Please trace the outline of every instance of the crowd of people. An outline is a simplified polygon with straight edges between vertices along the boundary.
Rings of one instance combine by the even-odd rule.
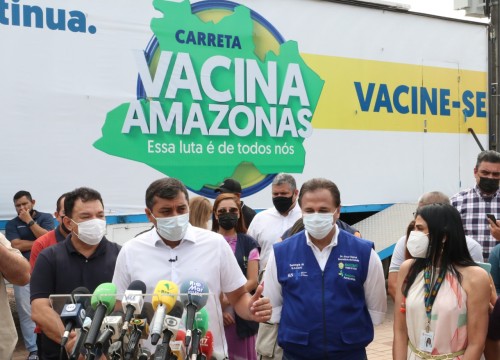
[[[17,339],[7,300],[4,278],[13,284],[22,333],[29,360],[68,359],[68,354],[75,353],[76,333],[72,330],[63,342],[64,324],[49,300],[52,294],[70,294],[75,288],[84,287],[92,293],[103,283],[114,283],[118,295],[115,308],[121,310],[121,297],[133,282],[145,283],[145,294],[153,294],[158,283],[167,280],[180,285],[187,279],[199,279],[211,291],[205,307],[213,340],[215,358],[237,360],[271,359],[300,360],[316,358],[347,360],[367,360],[366,347],[374,338],[374,326],[383,322],[387,308],[387,293],[395,300],[393,359],[500,359],[500,222],[494,218],[500,214],[500,152],[482,151],[473,170],[477,185],[449,197],[438,191],[423,194],[405,235],[397,241],[389,270],[387,291],[382,263],[372,242],[364,239],[358,230],[340,220],[342,204],[340,191],[335,183],[328,179],[314,178],[304,182],[299,189],[293,176],[283,173],[276,175],[271,185],[272,207],[257,213],[241,200],[242,185],[234,179],[227,179],[215,189],[217,196],[213,202],[201,196],[190,197],[182,181],[172,178],[162,178],[150,184],[145,195],[145,213],[152,227],[121,246],[106,239],[105,203],[98,191],[84,187],[65,193],[57,199],[55,216],[35,210],[35,201],[28,191],[19,191],[12,199],[18,215],[7,223],[4,236],[0,234],[0,311],[7,323],[0,330],[0,359],[10,359]]]

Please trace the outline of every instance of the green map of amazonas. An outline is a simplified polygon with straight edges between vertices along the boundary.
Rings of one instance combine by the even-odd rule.
[[[152,4],[164,17],[151,19],[151,28],[159,44],[149,58],[142,50],[136,51],[137,69],[147,97],[118,106],[109,112],[102,128],[102,137],[93,144],[96,148],[108,154],[144,163],[170,177],[180,178],[190,189],[199,190],[205,185],[216,184],[235,173],[240,167],[249,165],[263,175],[281,172],[302,173],[305,161],[304,139],[313,134],[311,122],[323,85],[323,80],[305,64],[299,53],[296,41],[288,41],[280,45],[277,51],[261,51],[272,36],[269,32],[263,36],[256,33],[255,27],[261,25],[252,19],[251,12],[246,6],[237,6],[225,16],[216,8],[192,14],[190,1],[176,2],[156,0]]]

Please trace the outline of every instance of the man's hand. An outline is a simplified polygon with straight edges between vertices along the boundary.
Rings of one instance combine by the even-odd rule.
[[[498,220],[495,222],[494,223],[491,219],[487,218],[487,219],[489,223],[489,227],[491,235],[498,241],[500,241],[500,224]]]
[[[261,296],[263,291],[263,286],[259,285],[256,290],[254,295],[251,298],[249,303],[250,305],[250,312],[253,318],[252,320],[258,322],[266,322],[270,320],[272,312],[272,306],[269,299]]]
[[[31,221],[33,220],[31,216],[29,211],[24,209],[21,209],[19,212],[18,216],[21,220],[27,224]]]

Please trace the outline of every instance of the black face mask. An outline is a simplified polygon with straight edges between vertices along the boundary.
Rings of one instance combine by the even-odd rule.
[[[492,194],[496,192],[499,188],[499,179],[480,177],[479,181],[478,186],[484,193],[488,194]]]
[[[278,212],[282,214],[288,211],[290,208],[293,202],[293,196],[289,197],[285,197],[279,196],[281,197],[274,197],[272,200],[275,207]]]
[[[61,221],[60,225],[63,232],[67,234],[71,233],[71,229],[70,231],[64,224],[63,221],[62,221],[64,217],[61,217]]]
[[[238,214],[232,213],[228,213],[220,215],[219,214],[218,222],[221,227],[226,230],[229,230],[235,228],[238,222]]]

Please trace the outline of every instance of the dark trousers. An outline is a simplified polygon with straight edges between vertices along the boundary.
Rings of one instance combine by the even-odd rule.
[[[314,360],[368,360],[366,352],[363,348],[363,351],[357,350],[354,352],[340,352],[335,354],[327,355],[324,357],[319,358]],[[313,360],[308,357],[302,357],[294,355],[288,354],[285,349],[283,356],[283,360]]]

